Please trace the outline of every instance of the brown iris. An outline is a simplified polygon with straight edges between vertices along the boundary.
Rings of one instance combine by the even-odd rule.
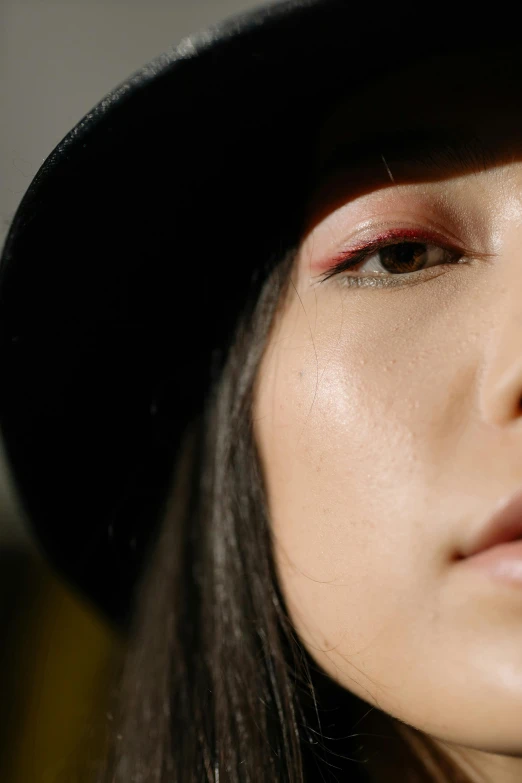
[[[379,250],[379,261],[387,271],[401,273],[414,272],[421,268],[425,265],[427,257],[427,243],[404,242],[385,246]]]

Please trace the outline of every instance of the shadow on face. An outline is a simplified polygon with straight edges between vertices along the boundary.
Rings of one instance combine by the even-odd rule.
[[[464,55],[434,57],[421,64],[392,72],[370,88],[339,102],[321,126],[313,167],[312,194],[309,204],[306,225],[308,231],[346,201],[394,184],[406,184],[442,181],[520,160],[522,156],[522,110],[519,99],[522,59],[518,52],[500,54],[491,52],[491,57]]]

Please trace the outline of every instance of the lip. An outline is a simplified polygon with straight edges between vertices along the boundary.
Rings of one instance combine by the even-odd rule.
[[[508,544],[515,553],[515,543],[520,545],[518,549],[522,562],[522,541],[514,541],[522,538],[522,488],[518,491],[501,499],[493,511],[479,527],[478,531],[463,548],[460,553],[460,558],[470,559],[481,558],[481,563],[486,561],[484,552],[498,550],[496,554],[500,555],[501,545],[503,545],[502,551],[506,554]]]
[[[460,566],[467,569],[483,571],[498,581],[517,585],[522,588],[522,540],[517,540],[493,546],[463,560]]]

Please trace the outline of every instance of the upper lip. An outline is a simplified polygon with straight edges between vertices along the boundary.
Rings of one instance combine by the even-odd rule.
[[[478,529],[478,533],[463,549],[461,553],[463,557],[469,557],[490,548],[522,537],[522,489],[509,496],[504,496],[497,504],[493,511]]]

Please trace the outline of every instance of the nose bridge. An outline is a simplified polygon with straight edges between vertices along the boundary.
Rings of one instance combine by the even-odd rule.
[[[482,409],[484,418],[488,423],[500,426],[512,424],[522,428],[522,225],[517,221],[506,233],[502,246],[502,251],[493,263],[492,273],[496,276],[497,283],[492,294],[494,298],[490,304],[497,314],[494,319],[497,326],[489,347],[485,375],[482,387]]]

